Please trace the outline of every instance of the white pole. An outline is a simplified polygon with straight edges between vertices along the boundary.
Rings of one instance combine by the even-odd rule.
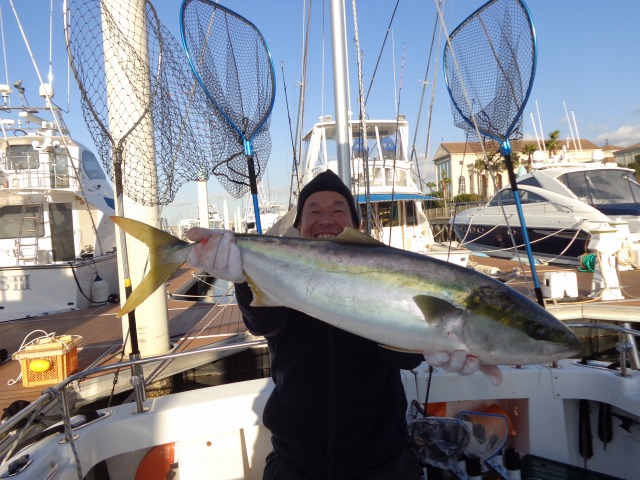
[[[140,70],[146,67],[134,59],[121,59],[127,53],[111,39],[127,38],[129,42],[135,42],[136,57],[146,59],[148,55],[144,0],[106,0],[103,4],[103,16],[108,12],[114,24],[107,21],[102,22],[105,57],[105,67],[109,121],[109,130],[112,138],[119,140],[128,135],[122,155],[124,160],[122,180],[125,192],[127,183],[133,180],[128,173],[136,171],[136,163],[148,158],[149,165],[141,167],[141,171],[155,171],[155,154],[152,119],[145,108],[151,100],[141,97],[140,92],[151,93],[149,79],[140,76]],[[166,353],[169,349],[168,320],[166,298],[166,289],[163,285],[135,310],[140,354],[145,357]],[[130,280],[134,289],[142,280],[147,272],[148,247],[133,237],[126,236]],[[118,215],[125,215],[153,226],[160,226],[158,206],[144,206],[123,194],[122,199],[122,211],[117,211]],[[129,322],[126,314],[122,320],[123,338],[129,338]],[[147,178],[147,189],[157,192],[157,178]],[[118,248],[119,278],[123,278],[123,259]],[[142,118],[141,122],[133,132],[127,133],[134,120]],[[147,145],[149,150],[142,156],[135,146]],[[120,285],[121,303],[125,300],[125,286]],[[141,79],[135,84],[130,83],[131,78]],[[135,67],[136,73],[125,70]]]
[[[534,130],[535,135],[538,148],[539,151],[543,150],[542,149],[541,143],[539,138],[535,120],[532,112],[530,112],[530,115],[532,123]]]
[[[330,5],[331,30],[334,79],[334,102],[336,118],[335,125],[336,130],[335,135],[337,147],[338,174],[346,185],[351,189],[349,130],[349,118],[348,113],[349,95],[348,68],[346,50],[346,36],[345,5],[344,0],[331,0]]]
[[[578,145],[579,150],[582,151],[580,136],[579,135],[577,123],[575,117],[574,111],[571,111],[571,112],[573,119]]]
[[[538,103],[536,99],[536,107],[539,125],[540,130],[540,134],[542,139],[543,145],[544,143],[544,139],[545,139],[544,135],[544,131],[542,125],[540,113]],[[546,151],[546,147],[545,145],[545,149]]]
[[[197,181],[198,210],[199,226],[203,228],[209,228],[208,200],[207,180],[200,177]]]
[[[573,142],[574,150],[577,150],[576,140],[574,134],[570,117],[569,117],[565,101],[563,99],[563,104],[567,121],[569,126],[570,134],[571,137]]]
[[[223,221],[224,229],[229,230],[229,213],[227,199],[224,199],[223,204]]]

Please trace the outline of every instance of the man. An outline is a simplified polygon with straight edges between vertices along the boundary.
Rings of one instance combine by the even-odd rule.
[[[243,276],[241,255],[231,232],[225,232],[221,241],[197,245],[188,260],[191,265],[199,266],[218,278],[236,282],[236,296],[247,327],[254,334],[267,337],[271,359],[271,371],[275,386],[263,413],[263,423],[271,432],[274,452],[267,458],[263,479],[396,479],[419,480],[421,476],[417,460],[410,449],[406,421],[407,405],[399,370],[416,368],[424,359],[423,355],[394,352],[371,341],[336,328],[300,312],[284,307],[251,307],[252,294]],[[294,226],[302,238],[325,239],[335,237],[347,227],[357,228],[360,221],[358,210],[351,192],[336,174],[328,170],[315,177],[300,193]],[[436,352],[427,356],[430,363],[469,375],[478,369],[478,361],[464,352]],[[187,234],[191,240],[198,241],[213,234],[209,229],[192,229]]]

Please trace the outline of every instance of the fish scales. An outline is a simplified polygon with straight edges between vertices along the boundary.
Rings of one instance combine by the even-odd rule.
[[[386,246],[352,229],[347,229],[335,239],[319,240],[247,235],[235,235],[241,253],[243,269],[254,293],[254,306],[285,306],[299,310],[340,328],[398,350],[426,352],[464,350],[475,356],[485,365],[545,363],[578,354],[581,344],[570,329],[539,305],[506,285],[481,273],[426,256]],[[121,217],[111,217],[121,228],[149,245],[151,270],[122,308],[118,315],[129,313],[175,272],[194,246],[146,224]]]

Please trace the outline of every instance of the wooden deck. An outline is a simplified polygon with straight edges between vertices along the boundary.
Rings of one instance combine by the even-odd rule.
[[[21,380],[11,386],[7,383],[16,379],[20,373],[20,362],[11,360],[11,355],[19,350],[26,336],[38,330],[59,335],[78,335],[82,337],[78,349],[78,371],[120,360],[122,349],[122,334],[121,319],[115,317],[120,305],[107,304],[107,305],[41,317],[21,319],[7,322],[0,322],[0,347],[8,351],[9,359],[0,365],[0,408],[5,408],[16,400],[32,401],[40,396],[46,386],[24,387]],[[178,344],[178,350],[187,350],[222,340],[246,330],[237,306],[233,304],[221,305],[216,306],[212,303],[169,299],[168,303],[169,333],[172,345]],[[167,290],[171,297],[179,290],[182,285],[192,280],[194,269],[181,268],[167,285]],[[41,332],[30,335],[29,341],[46,334]]]

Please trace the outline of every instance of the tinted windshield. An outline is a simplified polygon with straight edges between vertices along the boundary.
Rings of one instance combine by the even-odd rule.
[[[608,169],[606,170],[598,170],[566,173],[557,179],[565,185],[581,200],[593,205],[619,203],[636,203],[640,201],[640,186],[632,173],[626,170]]]

